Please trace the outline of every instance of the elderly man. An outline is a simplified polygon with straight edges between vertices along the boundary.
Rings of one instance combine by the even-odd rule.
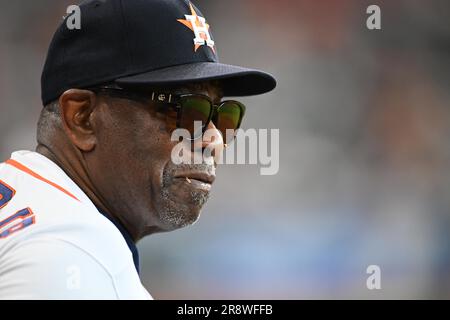
[[[239,101],[222,101],[223,96],[241,96],[261,94],[272,90],[277,84],[272,76],[264,72],[218,63],[216,44],[209,26],[203,15],[191,2],[180,0],[97,0],[83,2],[79,7],[79,29],[69,23],[73,16],[66,17],[56,32],[49,49],[42,76],[42,98],[44,107],[38,124],[38,145],[35,152],[19,151],[0,166],[0,299],[151,299],[139,280],[139,259],[135,243],[149,234],[174,230],[192,224],[197,220],[215,179],[215,162],[207,160],[224,144],[225,131],[236,130],[241,123],[245,108]],[[202,163],[175,164],[171,156],[177,142],[170,138],[175,129],[187,129],[190,157],[199,150],[190,146],[200,139],[200,151],[210,151]],[[213,133],[214,139],[201,139],[206,130]],[[200,123],[198,131],[194,122]]]

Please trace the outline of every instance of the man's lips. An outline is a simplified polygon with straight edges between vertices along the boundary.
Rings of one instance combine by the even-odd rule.
[[[215,175],[207,174],[209,173],[197,172],[185,172],[187,173],[182,173],[175,175],[175,178],[181,178],[185,179],[189,181],[196,180],[203,183],[209,184],[213,184],[215,180]]]

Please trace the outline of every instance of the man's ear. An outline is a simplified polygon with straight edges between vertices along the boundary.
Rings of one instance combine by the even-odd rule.
[[[96,95],[92,92],[87,90],[71,89],[64,92],[59,99],[59,104],[64,130],[71,141],[79,150],[86,152],[91,151],[95,148],[96,142],[96,138],[92,123],[94,110],[96,105]]]

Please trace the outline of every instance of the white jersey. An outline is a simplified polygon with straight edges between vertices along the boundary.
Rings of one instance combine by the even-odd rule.
[[[10,160],[0,164],[0,299],[148,299],[152,298],[142,284],[134,264],[132,254],[122,234],[114,224],[99,212],[95,206],[79,187],[69,178],[61,168],[44,156],[30,151],[14,152]]]

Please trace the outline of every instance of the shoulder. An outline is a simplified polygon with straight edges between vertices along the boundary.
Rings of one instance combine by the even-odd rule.
[[[118,293],[114,285],[114,276],[94,257],[87,253],[84,249],[63,240],[42,237],[25,240],[15,246],[14,250],[10,251],[2,257],[0,265],[0,299],[67,299],[80,297],[88,299],[92,298],[117,299]]]
[[[93,204],[85,195],[65,174],[61,169],[47,159],[34,153],[24,152],[18,155],[18,161],[0,164],[0,257],[19,243],[28,240],[45,237],[65,241],[84,250],[96,257],[113,272],[121,268],[121,261],[132,261],[131,253],[123,237],[119,231],[108,219],[101,215]]]
[[[88,252],[83,248],[65,240],[42,236],[26,240],[17,245],[13,253],[2,258],[0,265],[0,299],[147,299],[152,298],[143,287],[132,265],[126,265],[112,274],[99,259]]]
[[[5,217],[0,223],[0,258],[15,251],[17,247],[25,244],[29,247],[33,241],[41,242],[50,240],[66,244],[83,251],[97,260],[106,270],[112,274],[119,272],[126,265],[132,262],[132,254],[119,230],[106,218],[98,212],[95,206],[73,201],[67,198],[64,202],[55,201],[54,195],[45,193],[31,198],[27,197],[26,192],[15,191],[14,199],[6,206],[0,210],[0,217]]]
[[[32,167],[23,168],[9,164],[0,164],[0,297],[19,297],[24,294],[33,293],[36,297],[51,298],[43,288],[49,287],[60,298],[80,297],[85,298],[92,297],[92,294],[107,298],[141,296],[143,289],[133,263],[132,254],[119,230],[106,218],[102,215],[78,187],[56,166],[37,157],[36,161],[30,161],[28,153],[23,162],[27,161]],[[76,275],[78,271],[84,280],[83,291],[67,289],[67,282],[71,272]],[[95,290],[89,286],[96,286]]]

